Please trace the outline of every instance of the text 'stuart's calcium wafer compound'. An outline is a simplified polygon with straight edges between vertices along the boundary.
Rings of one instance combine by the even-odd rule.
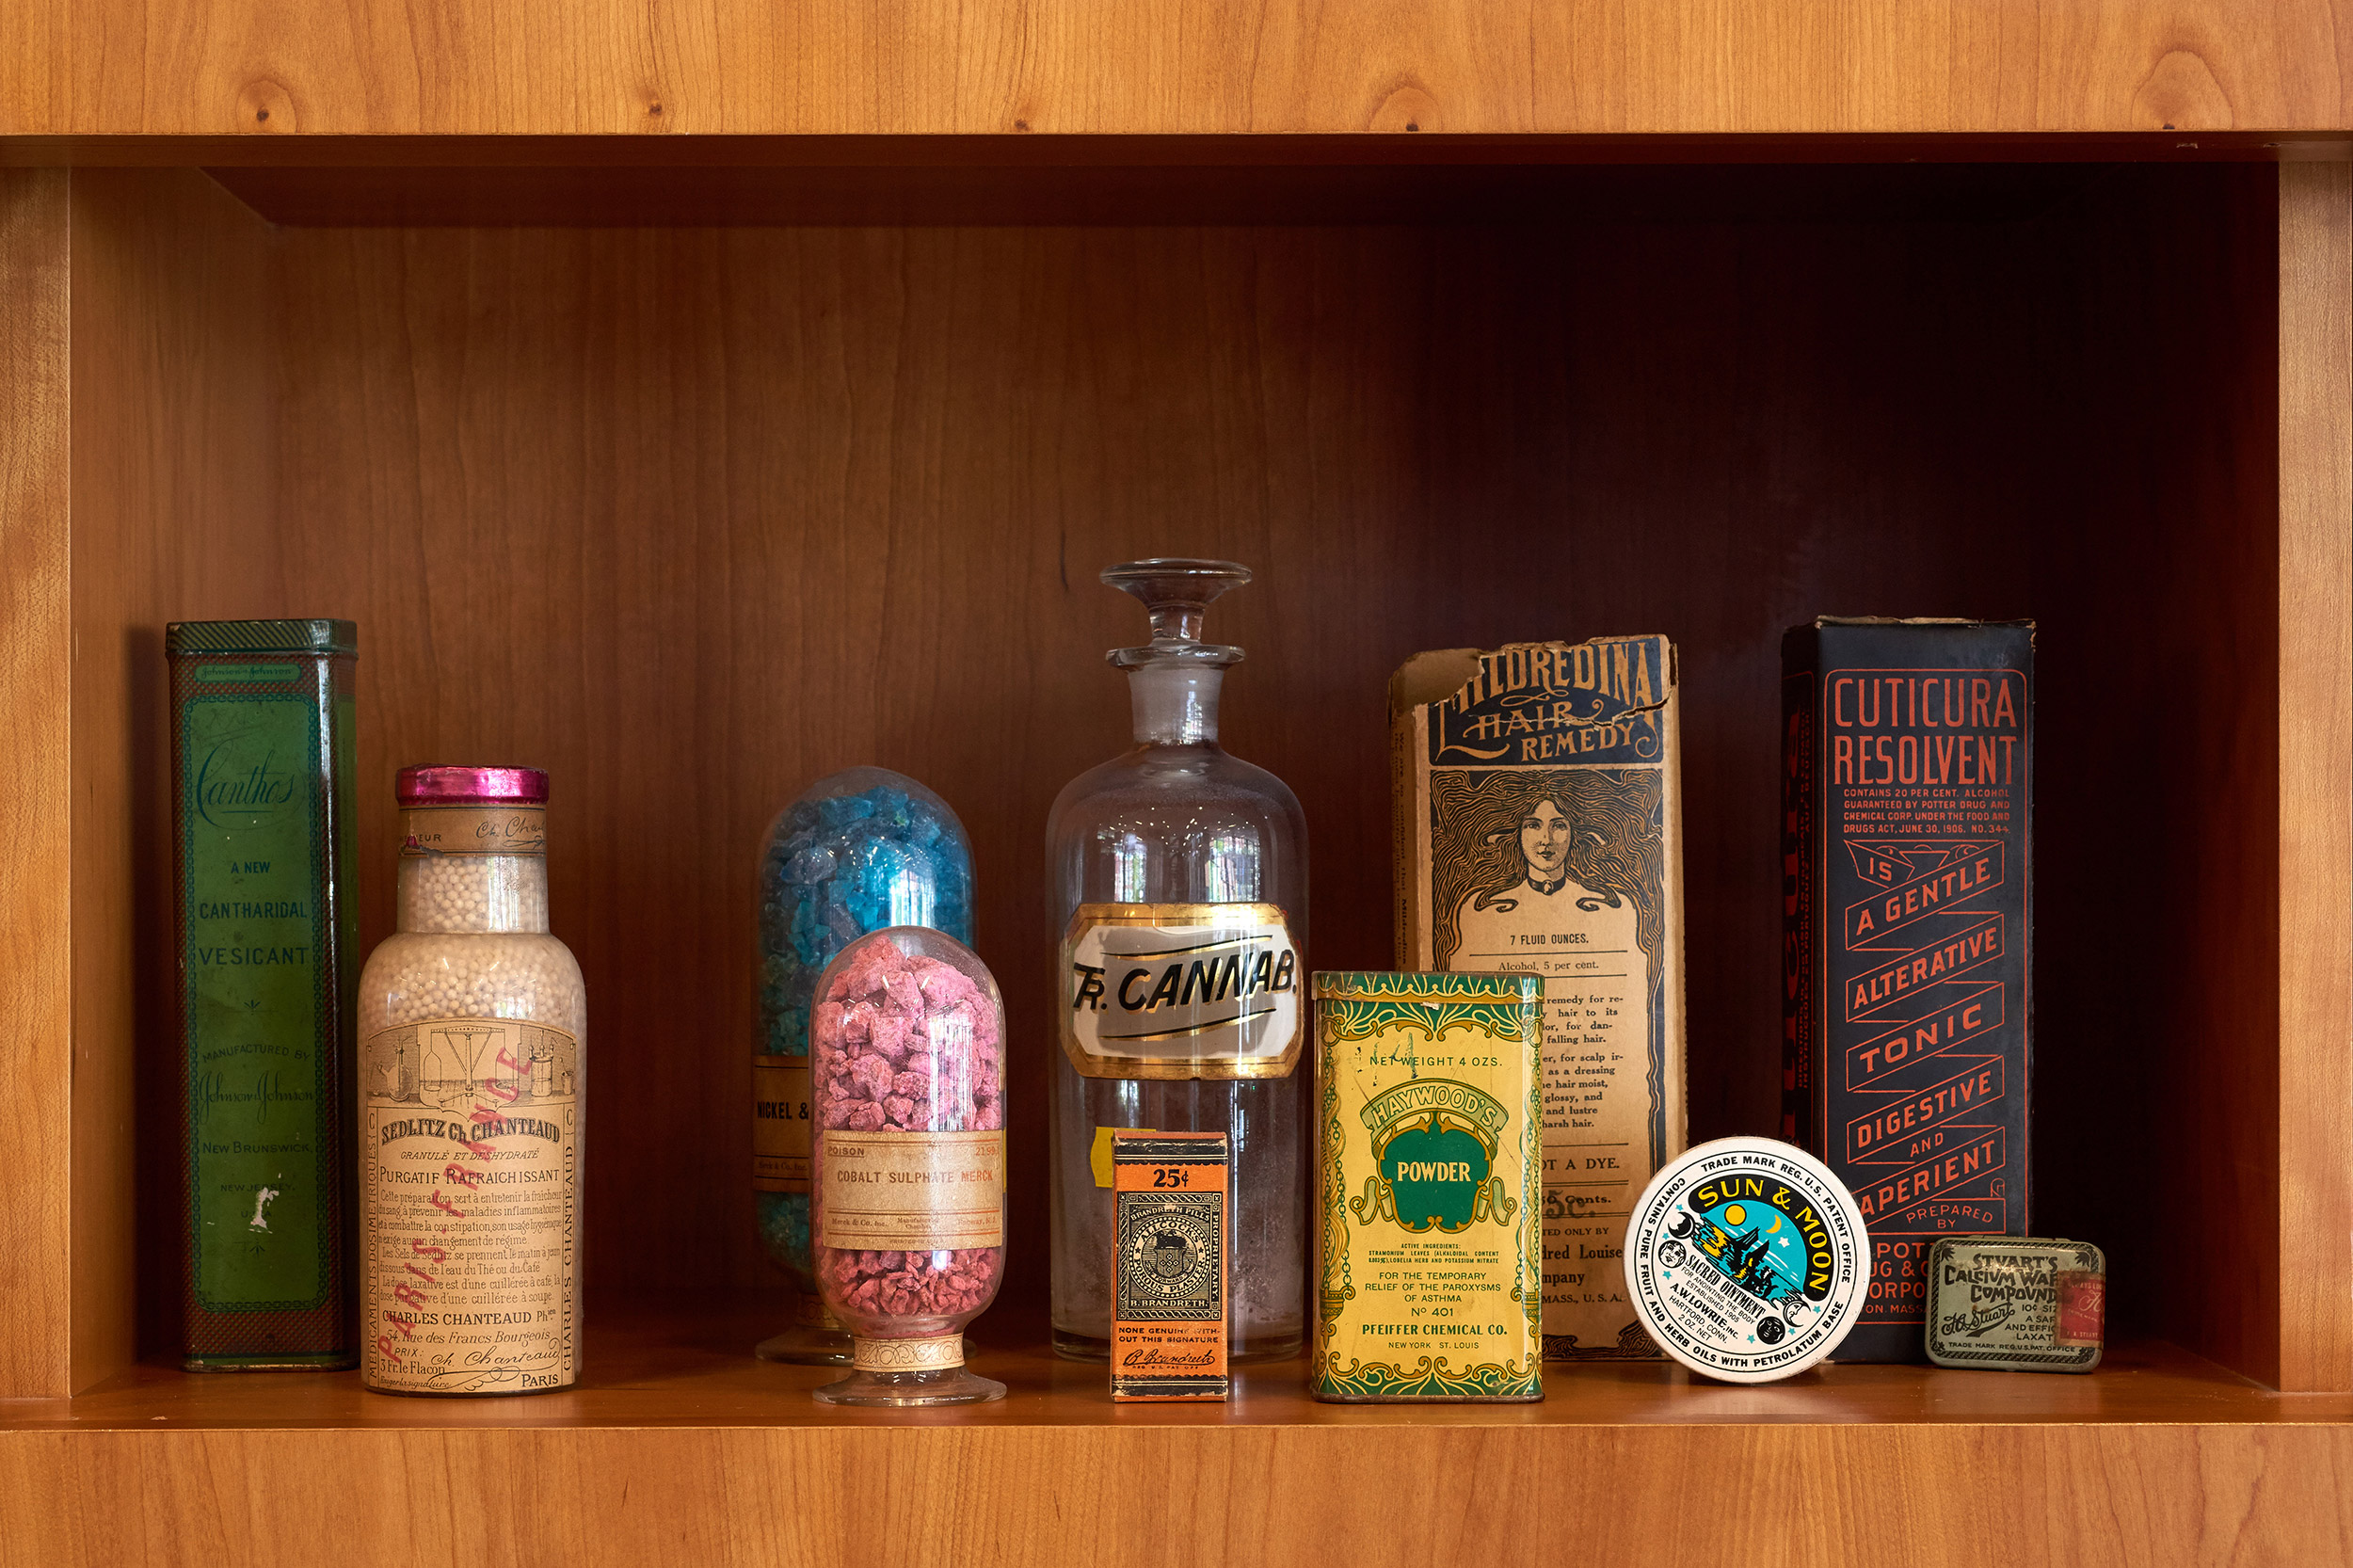
[[[2100,1247],[2066,1240],[1952,1237],[1932,1243],[1926,1271],[1930,1296],[1925,1346],[1930,1361],[1942,1367],[1993,1370],[2089,1372],[2100,1364],[2104,1344],[2106,1262]]]
[[[1792,1145],[1763,1138],[1734,1138],[1704,1144],[1673,1160],[1655,1176],[1636,1205],[1626,1240],[1625,1269],[1629,1294],[1647,1332],[1670,1355],[1696,1372],[1725,1381],[1756,1383],[1786,1378],[1830,1357],[1858,1320],[1868,1259],[1865,1224],[1852,1195],[1822,1163]]]

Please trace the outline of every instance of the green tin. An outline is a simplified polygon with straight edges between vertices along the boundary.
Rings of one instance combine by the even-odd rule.
[[[1543,1399],[1541,1256],[1543,1204],[1540,1103],[1543,981],[1531,974],[1322,972],[1315,976],[1319,1126],[1319,1304],[1309,1387],[1315,1399],[1345,1402],[1527,1401]]]
[[[171,674],[177,1003],[184,1111],[182,1352],[189,1370],[334,1368],[357,1363],[352,1301],[350,1120],[358,966],[353,800],[355,625],[347,620],[174,622],[165,639]]]

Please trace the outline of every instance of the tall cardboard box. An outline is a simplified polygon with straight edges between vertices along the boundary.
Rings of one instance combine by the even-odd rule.
[[[1863,1315],[1837,1354],[1845,1361],[1923,1361],[1929,1249],[1940,1236],[2030,1233],[2031,888],[2033,623],[1824,618],[1788,632],[1784,642],[1785,1134],[1825,1161],[1853,1192],[1869,1229],[1873,1271]]]
[[[1664,636],[1635,636],[1420,653],[1396,672],[1390,690],[1400,968],[1533,974],[1544,978],[1542,1090],[1544,1351],[1548,1359],[1626,1358],[1657,1354],[1625,1296],[1622,1254],[1630,1208],[1657,1167],[1685,1145],[1682,840],[1675,651]]]

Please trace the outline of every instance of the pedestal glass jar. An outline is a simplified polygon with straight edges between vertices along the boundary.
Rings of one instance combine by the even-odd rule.
[[[812,1149],[812,1218],[816,1279],[824,1304],[854,1337],[852,1374],[814,1392],[821,1403],[892,1406],[968,1403],[1000,1398],[1005,1386],[964,1369],[962,1329],[996,1297],[1004,1250],[1003,1015],[997,985],[980,960],[959,942],[928,928],[896,927],[859,938],[843,949],[820,978],[808,1033],[817,1128]]]
[[[1052,1335],[1058,1352],[1090,1360],[1108,1356],[1111,1315],[1112,1131],[1118,1128],[1227,1132],[1234,1151],[1229,1353],[1237,1362],[1291,1355],[1305,1343],[1306,1205],[1310,1181],[1303,1045],[1305,1035],[1306,838],[1294,794],[1274,776],[1227,754],[1217,742],[1220,682],[1242,650],[1199,641],[1206,604],[1251,574],[1230,562],[1150,559],[1107,568],[1102,580],[1142,600],[1150,614],[1150,644],[1111,651],[1110,663],[1129,674],[1135,747],[1073,780],[1059,795],[1048,822],[1048,870],[1062,940],[1052,1136]]]
[[[400,1393],[492,1395],[549,1391],[576,1383],[581,1364],[581,1122],[584,1090],[584,990],[575,959],[549,931],[545,831],[548,775],[531,768],[430,766],[403,769],[396,783],[404,834],[397,881],[396,931],[372,952],[360,981],[362,1375],[368,1388]]]
[[[796,1293],[794,1325],[758,1344],[754,1353],[768,1360],[839,1365],[850,1360],[850,1337],[822,1304],[812,1271],[809,1189],[811,1110],[808,1036],[811,999],[820,973],[848,942],[875,930],[903,925],[933,927],[968,945],[973,940],[971,861],[968,837],[956,814],[936,794],[911,778],[879,767],[853,767],[818,780],[775,818],[764,838],[758,869],[753,1122],[755,1210],[763,1248],[791,1279]]]

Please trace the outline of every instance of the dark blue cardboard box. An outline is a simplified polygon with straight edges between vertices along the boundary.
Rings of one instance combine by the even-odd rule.
[[[1823,618],[1784,637],[1784,1134],[1826,1161],[1856,1195],[1871,1233],[1872,1276],[1863,1317],[1836,1355],[1840,1361],[1923,1361],[1928,1249],[1940,1236],[2030,1233],[2032,623]]]

